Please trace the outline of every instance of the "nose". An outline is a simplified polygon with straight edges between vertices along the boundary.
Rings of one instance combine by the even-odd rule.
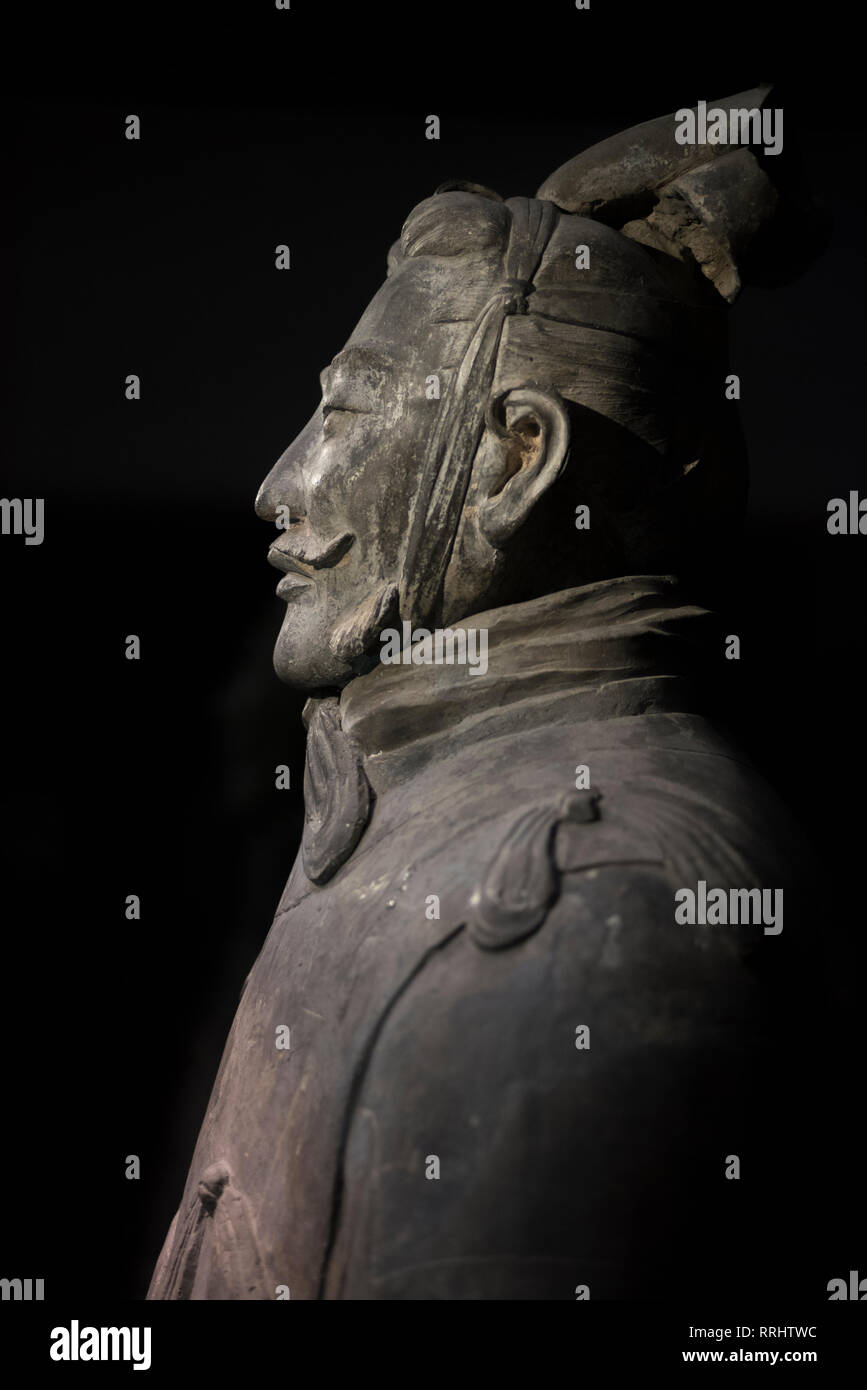
[[[306,426],[279,458],[260,486],[255,502],[255,513],[263,520],[274,522],[278,519],[278,506],[288,507],[291,518],[305,515],[307,510],[303,479],[305,462],[312,452],[318,437],[320,412],[318,408]]]

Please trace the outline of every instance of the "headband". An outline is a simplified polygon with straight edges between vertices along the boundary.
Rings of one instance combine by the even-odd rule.
[[[453,548],[469,484],[474,457],[484,427],[504,324],[507,316],[527,313],[527,297],[534,291],[533,279],[557,221],[558,209],[550,202],[526,198],[508,199],[512,220],[504,264],[505,278],[488,299],[479,316],[458,369],[448,382],[422,464],[420,488],[413,514],[399,588],[401,617],[410,622],[422,622],[433,614],[440,599],[447,566]]]

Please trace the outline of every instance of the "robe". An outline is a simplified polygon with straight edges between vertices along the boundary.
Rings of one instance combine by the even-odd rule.
[[[260,955],[246,980],[180,1203],[147,1295],[155,1299],[631,1299],[764,1289],[771,1269],[797,1286],[796,1240],[780,1182],[785,1160],[786,1009],[799,941],[805,847],[782,804],[745,757],[702,712],[704,683],[724,676],[724,640],[709,614],[685,604],[670,578],[627,576],[475,615],[460,625],[488,631],[488,671],[443,664],[380,665],[335,696],[309,705],[305,838]],[[785,889],[784,931],[775,937],[754,925],[680,924],[674,894],[701,881],[712,887]]]

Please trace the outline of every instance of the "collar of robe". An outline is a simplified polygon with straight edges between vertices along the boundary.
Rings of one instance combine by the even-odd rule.
[[[696,654],[712,618],[706,610],[683,603],[673,577],[633,576],[611,579],[474,615],[450,626],[487,634],[487,666],[413,661],[413,646],[404,647],[399,664],[381,665],[347,685],[340,696],[308,701],[303,714],[308,731],[302,861],[306,876],[315,884],[326,883],[352,854],[370,818],[374,800],[371,778],[379,785],[403,779],[446,747],[450,755],[465,742],[473,743],[542,721],[575,723],[693,709]]]

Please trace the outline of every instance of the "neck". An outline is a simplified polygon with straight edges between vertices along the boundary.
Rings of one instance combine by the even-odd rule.
[[[683,708],[689,674],[695,664],[694,638],[710,617],[704,610],[683,604],[672,578],[639,576],[612,579],[484,612],[453,624],[451,631],[467,633],[466,651],[486,650],[486,661],[463,665],[424,659],[431,650],[436,658],[436,641],[414,658],[417,647],[401,651],[399,663],[383,665],[348,684],[339,700],[343,727],[366,757],[381,756],[445,733],[459,733],[469,724],[472,738],[480,736],[480,723],[512,719],[515,706],[541,700],[549,707],[565,700],[572,721],[640,712],[651,697],[655,708]]]
[[[387,663],[347,684],[339,699],[310,702],[307,768],[305,788],[306,816],[304,858],[308,877],[323,883],[352,852],[364,831],[374,797],[410,779],[433,758],[449,757],[498,737],[529,737],[542,726],[602,722],[643,714],[693,710],[696,643],[711,615],[682,603],[673,578],[639,576],[612,579],[480,613],[452,625],[451,633],[464,633],[464,643],[436,641],[436,634],[412,644],[412,634],[399,629],[399,637],[408,639]],[[450,649],[479,652],[484,632],[487,660],[474,665],[435,659]]]

